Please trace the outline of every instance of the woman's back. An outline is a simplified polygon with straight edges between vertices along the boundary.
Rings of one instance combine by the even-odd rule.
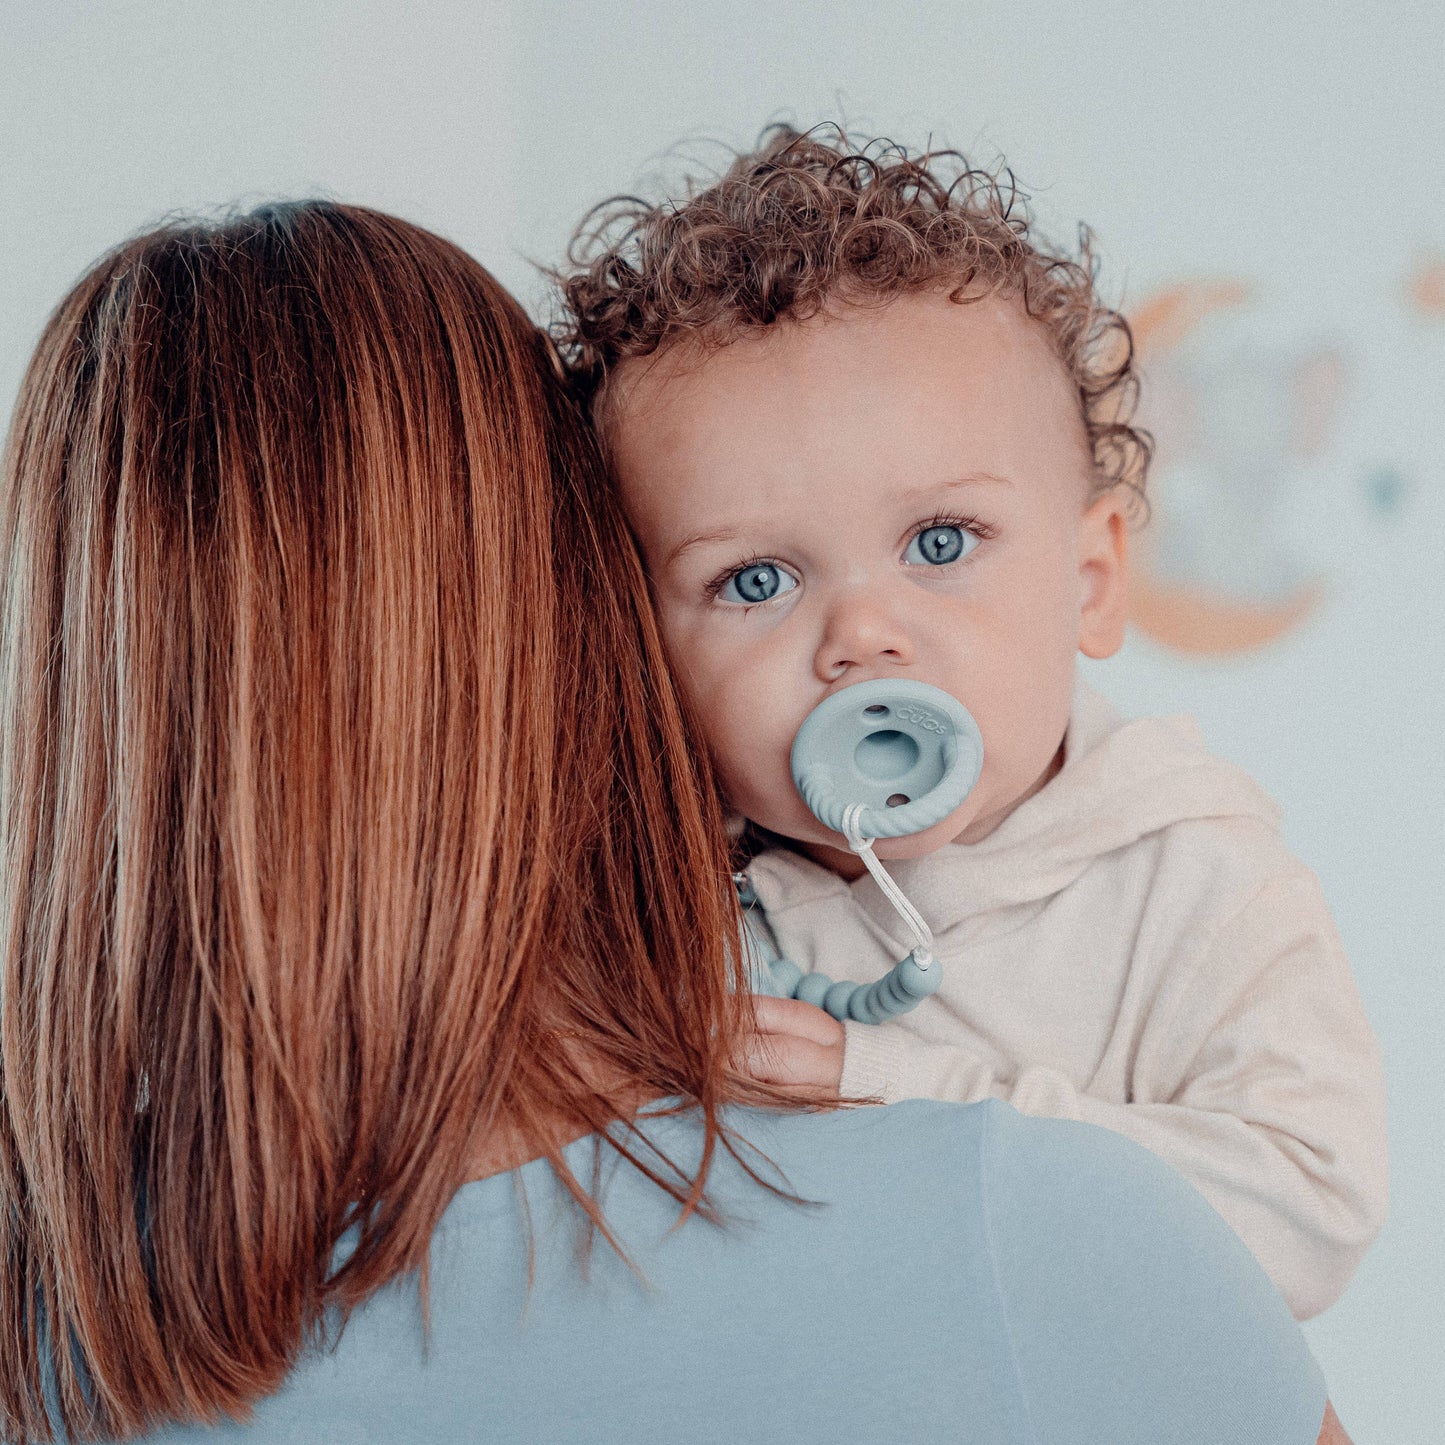
[[[1132,1143],[1087,1125],[1028,1119],[998,1102],[965,1107],[920,1102],[828,1115],[733,1114],[732,1123],[783,1169],[789,1186],[816,1206],[793,1204],[751,1184],[731,1158],[714,1167],[710,1191],[729,1221],[722,1229],[696,1216],[677,1229],[677,1202],[604,1149],[604,1209],[643,1278],[598,1240],[579,1270],[580,1219],[542,1161],[463,1187],[433,1237],[430,1341],[423,1345],[416,1288],[395,1283],[354,1314],[334,1351],[307,1357],[280,1394],[259,1404],[253,1427],[226,1426],[222,1436],[270,1441],[490,1441],[603,1442],[888,1440],[1153,1445],[1168,1441],[1314,1442],[1325,1407],[1325,1387],[1284,1305],[1237,1239],[1185,1182]],[[702,1140],[694,1115],[647,1119],[646,1134],[689,1170]],[[588,1178],[595,1140],[570,1145],[569,1163]],[[535,1281],[528,1287],[527,1210],[536,1235]],[[177,1430],[165,1441],[217,1438]]]

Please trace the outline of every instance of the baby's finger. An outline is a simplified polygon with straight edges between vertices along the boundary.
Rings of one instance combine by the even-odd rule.
[[[743,1057],[745,1071],[758,1081],[788,1087],[798,1087],[815,1091],[820,1089],[836,1091],[841,1076],[841,1055],[837,1049],[786,1033],[770,1034],[759,1033],[749,1037],[744,1046]]]
[[[836,1047],[842,1044],[844,1037],[843,1025],[823,1010],[809,1003],[794,999],[780,999],[767,996],[757,996],[754,1003],[758,1031],[770,1034],[792,1034],[817,1044]]]

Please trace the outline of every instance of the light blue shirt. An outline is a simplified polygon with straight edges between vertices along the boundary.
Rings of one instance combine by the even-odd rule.
[[[305,1357],[281,1392],[259,1404],[251,1426],[170,1430],[152,1438],[169,1442],[509,1442],[602,1445],[764,1442],[961,1442],[996,1445],[1314,1445],[1325,1409],[1325,1384],[1282,1300],[1239,1240],[1187,1182],[1135,1143],[1092,1125],[1024,1117],[997,1101],[968,1106],[918,1101],[811,1116],[735,1111],[728,1118],[810,1204],[795,1204],[753,1185],[726,1153],[713,1168],[710,1191],[727,1224],[694,1218],[678,1229],[676,1202],[605,1150],[603,1208],[640,1273],[634,1274],[600,1238],[579,1262],[579,1227],[544,1163],[463,1186],[434,1234],[430,1339],[425,1343],[414,1281],[388,1286],[356,1312],[334,1349]],[[686,1168],[701,1145],[695,1114],[646,1119],[646,1136]],[[569,1145],[568,1160],[588,1184],[596,1140]],[[536,1239],[535,1283],[529,1293],[524,1192]]]

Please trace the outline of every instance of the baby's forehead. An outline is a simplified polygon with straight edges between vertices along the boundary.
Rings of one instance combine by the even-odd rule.
[[[1055,468],[1067,452],[1072,472],[1090,467],[1087,431],[1077,389],[1047,336],[1017,302],[997,296],[959,304],[944,293],[911,293],[883,305],[851,306],[802,321],[751,329],[722,344],[683,337],[646,357],[628,359],[611,378],[598,416],[632,505],[665,505],[669,498],[686,500],[689,480],[727,478],[742,490],[754,473],[782,484],[779,472],[827,463],[846,471],[855,464],[877,469],[880,481],[915,486],[931,471]]]
[[[1043,324],[1029,316],[1021,298],[993,294],[961,300],[939,287],[885,297],[844,299],[805,318],[696,335],[683,331],[666,338],[649,354],[625,359],[614,368],[603,393],[603,414],[623,430],[656,424],[658,413],[675,404],[704,405],[720,393],[751,403],[771,402],[780,389],[795,400],[828,395],[830,381],[846,375],[867,376],[881,386],[904,384],[921,388],[945,378],[1005,377],[1008,383],[1066,403],[1068,413],[1080,409],[1074,379]]]

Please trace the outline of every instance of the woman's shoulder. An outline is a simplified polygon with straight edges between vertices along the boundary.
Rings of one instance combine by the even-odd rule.
[[[1127,1140],[1085,1124],[1029,1118],[996,1101],[969,1105],[915,1102],[811,1114],[732,1109],[708,1187],[715,1213],[679,1221],[677,1200],[593,1138],[569,1146],[569,1161],[584,1183],[596,1182],[611,1233],[628,1257],[577,1233],[546,1165],[466,1186],[439,1231],[432,1254],[429,1337],[422,1345],[414,1297],[386,1289],[354,1314],[334,1351],[304,1360],[285,1392],[260,1405],[250,1439],[513,1440],[659,1442],[675,1439],[680,1418],[696,1441],[877,1439],[1055,1445],[1087,1438],[1128,1445],[1207,1436],[1245,1445],[1309,1445],[1318,1431],[1325,1395],[1287,1311],[1219,1217],[1176,1174]],[[667,1107],[641,1116],[631,1141],[658,1169],[696,1167],[704,1135],[696,1112]]]
[[[1173,1170],[1136,1143],[1112,1131],[1078,1121],[1027,1116],[1000,1099],[987,1099],[969,1104],[911,1098],[886,1107],[865,1106],[820,1113],[771,1114],[756,1110],[738,1110],[728,1116],[730,1125],[742,1135],[781,1148],[800,1165],[816,1160],[822,1167],[835,1160],[906,1158],[905,1173],[924,1171],[986,1186],[990,1174],[1022,1179],[1035,1173],[1052,1177],[1060,1171],[1079,1172],[1110,1188],[1123,1177],[1129,1188],[1172,1195],[1180,1185],[1190,1188]]]
[[[730,1147],[717,1151],[709,1186],[725,1203],[757,1196],[758,1179],[781,1186],[780,1206],[791,1196],[824,1201],[849,1216],[876,1205],[894,1216],[940,1215],[960,1227],[963,1217],[1034,1219],[1053,1211],[1055,1229],[1084,1228],[1093,1220],[1121,1210],[1162,1237],[1183,1229],[1192,1236],[1220,1237],[1229,1252],[1234,1238],[1212,1208],[1178,1172],[1137,1143],[1113,1131],[1080,1121],[1027,1116],[1002,1100],[989,1099],[969,1104],[913,1099],[890,1105],[807,1112],[735,1108],[722,1112]],[[690,1172],[699,1161],[704,1138],[698,1112],[668,1110],[638,1119],[639,1138]],[[638,1171],[618,1169],[614,1181],[622,1194],[658,1192]],[[571,1162],[580,1175],[595,1140],[579,1141]]]
[[[1088,1418],[1097,1437],[1114,1440],[1195,1438],[1196,1434],[1233,1441],[1314,1442],[1327,1398],[1323,1377],[1283,1299],[1243,1242],[1193,1185],[1169,1165],[1130,1139],[1103,1128],[1074,1121],[1029,1118],[1002,1107],[988,1111],[981,1134],[982,1221],[1019,1379],[1039,1440],[1069,1440],[1080,1418]]]
[[[1326,1403],[1323,1378],[1287,1306],[1244,1244],[1199,1192],[1173,1168],[1122,1134],[1083,1122],[1026,1116],[1002,1101],[963,1106],[919,1100],[792,1125],[804,1159],[814,1150],[834,1169],[847,1157],[855,1180],[863,1173],[885,1181],[876,1218],[916,1232],[912,1287],[926,1293],[933,1279],[972,1280],[971,1309],[988,1313],[1037,1441],[1107,1438],[1115,1442],[1192,1438],[1198,1431],[1230,1441],[1313,1442]]]

